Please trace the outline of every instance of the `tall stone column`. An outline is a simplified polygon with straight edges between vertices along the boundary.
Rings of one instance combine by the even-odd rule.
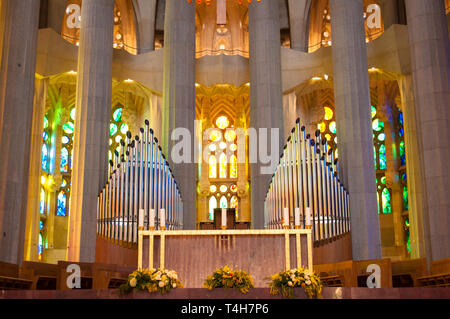
[[[195,134],[194,130],[195,110],[195,4],[184,0],[166,1],[164,33],[164,74],[163,97],[164,101],[163,112],[163,140],[161,144],[166,155],[173,168],[176,180],[179,186],[183,202],[183,228],[188,229],[195,229],[196,220],[196,182],[197,164],[193,164],[194,154],[194,144]],[[175,164],[172,160],[172,146],[179,141],[171,141],[172,131],[177,128],[187,129],[190,134],[190,154],[189,163],[184,163]]]
[[[291,47],[292,49],[304,52],[308,52],[308,37],[309,23],[310,21],[309,16],[313,0],[288,0],[289,11],[290,33]]]
[[[425,240],[429,235],[428,211],[427,211],[424,198],[425,198],[423,176],[423,162],[421,159],[420,148],[421,139],[418,130],[412,78],[411,74],[399,77],[398,81],[402,103],[402,109],[404,117],[405,144],[407,176],[407,183],[409,198],[409,215],[410,227],[411,249],[411,259],[425,258],[430,261],[431,253],[430,242]]]
[[[424,239],[430,242],[432,261],[450,257],[450,197],[448,193],[450,186],[450,113],[448,109],[450,102],[450,43],[445,11],[445,0],[422,1],[418,0],[407,0],[406,5],[410,46],[417,126],[418,133],[420,137],[419,152],[422,163],[425,194],[424,201],[428,214],[429,232]]]
[[[3,0],[1,6],[1,23],[0,30],[1,40],[0,55],[1,59],[0,72],[0,144],[2,148],[0,162],[0,261],[20,264],[23,258],[26,221],[27,197],[30,150],[30,144],[32,128],[36,50],[40,0],[25,1]]]
[[[277,1],[253,1],[249,6],[249,39],[250,61],[250,119],[251,127],[255,129],[264,128],[268,129],[268,150],[270,150],[271,133],[274,133],[274,128],[279,128],[279,142],[280,152],[284,145],[283,133],[284,135],[281,78],[281,55],[279,10]],[[271,174],[261,174],[261,166],[266,165],[258,163],[251,164],[251,190],[252,228],[261,230],[264,226],[264,200],[271,178]],[[257,145],[251,145],[250,149],[256,149]],[[272,154],[273,157],[280,154]]]
[[[74,261],[91,262],[95,261],[96,237],[96,215],[97,197],[107,178],[107,158],[111,103],[112,71],[112,53],[114,0],[84,0],[81,15],[80,44],[78,54],[77,90],[76,105],[76,114],[74,138],[72,185],[72,190],[70,198],[70,208],[68,254],[68,260]]]
[[[330,0],[331,21],[333,33],[333,45],[332,49],[336,112],[337,130],[340,166],[340,176],[350,195],[351,230],[353,259],[357,260],[381,258],[381,247],[377,199],[376,180],[374,166],[373,136],[371,120],[369,83],[363,12],[363,0]]]
[[[43,125],[45,110],[47,91],[49,78],[35,79],[35,89],[33,107],[33,112],[32,129],[30,145],[29,177],[28,182],[27,214],[26,223],[24,254],[24,260],[33,261],[38,261],[38,247],[39,233],[40,211],[40,185],[41,169],[42,147],[42,141]]]
[[[381,8],[381,13],[384,24],[384,29],[386,30],[390,28],[393,24],[398,24],[399,20],[398,7],[398,0],[379,0],[379,4]]]

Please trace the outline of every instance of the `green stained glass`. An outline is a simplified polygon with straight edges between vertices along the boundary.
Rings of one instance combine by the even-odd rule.
[[[74,121],[75,121],[76,111],[75,107],[74,109],[73,107],[70,113],[70,118]]]
[[[373,106],[371,106],[371,114],[372,118],[376,118],[375,117],[377,113],[377,109]]]
[[[375,119],[372,123],[372,127],[374,131],[378,132],[382,131],[384,127],[384,123],[380,121],[377,119]]]
[[[377,168],[377,151],[375,145],[374,147],[374,164],[376,170]]]
[[[379,196],[379,192],[377,192],[377,200],[378,214],[380,214],[380,203]]]
[[[113,123],[111,123],[110,126],[110,136],[114,136],[117,133],[118,129],[117,125]]]
[[[382,192],[382,206],[383,214],[387,214],[391,213],[391,196],[389,190],[386,188],[384,188]]]
[[[386,177],[383,176],[381,179],[381,182],[384,186],[386,183]]]
[[[334,121],[330,123],[329,128],[331,133],[336,134],[336,121],[335,123]]]
[[[409,210],[409,201],[408,190],[407,186],[404,186],[403,189],[403,206],[405,211]]]
[[[382,169],[382,170],[387,168],[386,161],[386,149],[384,145],[381,145],[379,149],[379,153],[380,169]]]
[[[126,124],[122,124],[120,128],[120,130],[122,134],[126,134],[128,130],[128,125]]]
[[[46,116],[44,116],[44,129],[46,129],[47,128],[49,123],[48,124],[48,120]]]
[[[122,108],[118,108],[114,111],[113,116],[114,121],[119,122],[123,121],[122,120]]]
[[[74,124],[71,122],[67,122],[69,123],[64,124],[62,127],[65,133],[69,134],[73,134],[74,130]]]

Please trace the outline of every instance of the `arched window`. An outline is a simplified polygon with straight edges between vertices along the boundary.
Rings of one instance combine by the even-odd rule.
[[[209,159],[209,177],[212,178],[217,178],[217,164],[216,157],[213,155],[211,155]]]
[[[210,200],[209,201],[209,219],[212,220],[214,219],[214,209],[217,208],[217,198],[216,200],[215,196],[211,196]]]
[[[224,196],[223,195],[220,199],[220,200],[219,204],[220,208],[228,208],[228,202],[226,197]]]
[[[224,152],[220,155],[219,164],[220,162],[219,169],[219,177],[222,178],[227,178],[227,158]]]

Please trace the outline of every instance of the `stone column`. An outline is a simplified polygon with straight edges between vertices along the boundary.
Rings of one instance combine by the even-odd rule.
[[[405,76],[401,76],[398,80],[402,104],[402,108],[404,119],[404,132],[406,159],[407,184],[409,197],[409,212],[411,245],[411,259],[424,258],[431,259],[431,253],[430,242],[424,239],[429,237],[428,210],[426,209],[425,200],[423,176],[423,160],[422,162],[419,147],[421,141],[418,132],[416,111],[415,107],[414,94],[411,74]]]
[[[19,264],[23,260],[26,219],[28,180],[33,111],[33,103],[35,72],[36,48],[40,0],[23,1],[3,0],[1,6],[1,24],[0,29],[1,41],[0,54],[1,58],[0,73],[0,145],[2,146],[0,164],[0,261]]]
[[[450,113],[448,109],[450,102],[450,44],[445,12],[445,0],[432,0],[428,1],[408,0],[406,4],[411,56],[413,86],[414,88],[417,128],[420,138],[419,149],[420,159],[423,163],[424,201],[428,214],[429,232],[426,236],[425,240],[430,242],[431,250],[431,261],[450,257],[450,197],[448,193],[450,186]]]
[[[371,122],[370,99],[367,58],[363,12],[363,0],[330,0],[331,21],[333,33],[333,45],[332,49],[338,145],[339,149],[340,173],[341,180],[349,191],[350,195],[351,230],[353,259],[358,260],[381,258],[381,249],[375,172],[374,167],[373,135]]]
[[[399,20],[398,9],[398,0],[379,0],[379,4],[381,8],[381,13],[384,25],[384,29],[387,30],[394,24],[398,24]]]
[[[308,52],[308,44],[309,36],[308,38],[309,23],[310,21],[309,16],[311,8],[312,2],[311,0],[288,0],[289,11],[290,33],[291,47],[292,49],[304,52]]]
[[[268,128],[268,150],[270,150],[270,136],[274,128],[279,128],[279,142],[280,152],[284,145],[283,132],[284,134],[281,79],[281,56],[279,10],[277,1],[253,1],[249,6],[249,39],[250,61],[250,126],[255,129]],[[251,164],[251,190],[252,228],[261,230],[264,226],[264,200],[271,178],[271,174],[261,174],[261,163]],[[250,145],[251,148],[256,149],[256,145]],[[272,154],[272,156],[279,156],[279,154]]]
[[[136,16],[137,24],[139,27],[137,38],[138,42],[138,53],[140,54],[155,50],[154,49],[155,20],[156,18],[156,10],[157,0],[134,0],[133,3]]]
[[[385,84],[383,80],[379,80],[377,84],[379,109],[380,118],[384,123],[384,127],[386,155],[386,185],[392,191],[391,204],[394,230],[395,244],[398,256],[404,257],[405,253],[403,223],[402,212],[403,214],[403,196],[399,173],[400,163],[399,151],[396,142],[396,134],[392,111],[392,106],[394,103],[388,99],[386,92]]]
[[[68,260],[74,261],[91,262],[95,261],[96,237],[96,215],[97,197],[107,178],[107,158],[111,103],[112,71],[112,53],[114,0],[83,0],[82,17],[80,33],[80,44],[78,54],[78,60],[76,112],[74,139],[74,151],[72,181],[72,190],[70,198],[70,210],[68,252]]]
[[[164,33],[164,77],[163,94],[164,98],[163,115],[163,140],[161,145],[173,169],[176,180],[179,186],[183,202],[183,225],[185,229],[194,229],[196,221],[196,182],[197,164],[193,164],[194,154],[194,145],[195,134],[194,130],[195,110],[195,4],[184,0],[166,1]],[[173,164],[171,152],[172,147],[178,141],[171,141],[171,133],[176,128],[186,129],[190,134],[190,154],[189,163]]]
[[[38,250],[40,211],[40,185],[41,169],[43,124],[45,112],[46,99],[48,83],[48,78],[36,79],[33,109],[32,132],[30,144],[30,156],[29,167],[28,188],[27,209],[26,230],[25,235],[24,256],[24,260],[33,261],[38,261]]]

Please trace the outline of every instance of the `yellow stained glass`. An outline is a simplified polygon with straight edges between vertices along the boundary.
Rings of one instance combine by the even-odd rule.
[[[237,159],[236,155],[232,155],[230,159],[230,178],[237,178]]]
[[[229,125],[230,123],[227,117],[225,116],[221,116],[217,118],[216,122],[216,126],[221,129],[226,129]]]
[[[230,150],[233,152],[235,152],[237,149],[237,145],[235,144],[231,144],[230,146]]]
[[[217,178],[217,165],[216,158],[213,154],[209,159],[209,177],[212,178]]]
[[[233,142],[235,140],[236,136],[236,134],[234,130],[227,130],[225,133],[225,137],[226,141],[231,142]]]
[[[227,158],[225,154],[223,153],[222,153],[219,160],[220,165],[219,172],[219,177],[222,178],[226,178],[227,176]]]
[[[213,193],[217,191],[217,186],[215,185],[210,185],[210,192]]]
[[[337,160],[338,156],[338,149],[336,149],[335,152],[335,157]]]
[[[328,107],[324,107],[325,113],[325,120],[327,120],[327,121],[332,119],[334,114],[333,110],[332,109]]]
[[[219,130],[215,129],[211,132],[210,136],[210,140],[214,142],[219,141],[222,139],[222,134]]]
[[[326,129],[326,127],[327,127],[325,122],[321,122],[323,123],[318,124],[318,128],[322,134],[323,133],[324,133]]]
[[[236,217],[238,216],[238,200],[236,196],[233,196],[230,201],[230,208],[234,208],[235,209]]]
[[[332,140],[331,139],[331,135],[330,134],[326,134],[325,137],[327,140],[328,141]]]

